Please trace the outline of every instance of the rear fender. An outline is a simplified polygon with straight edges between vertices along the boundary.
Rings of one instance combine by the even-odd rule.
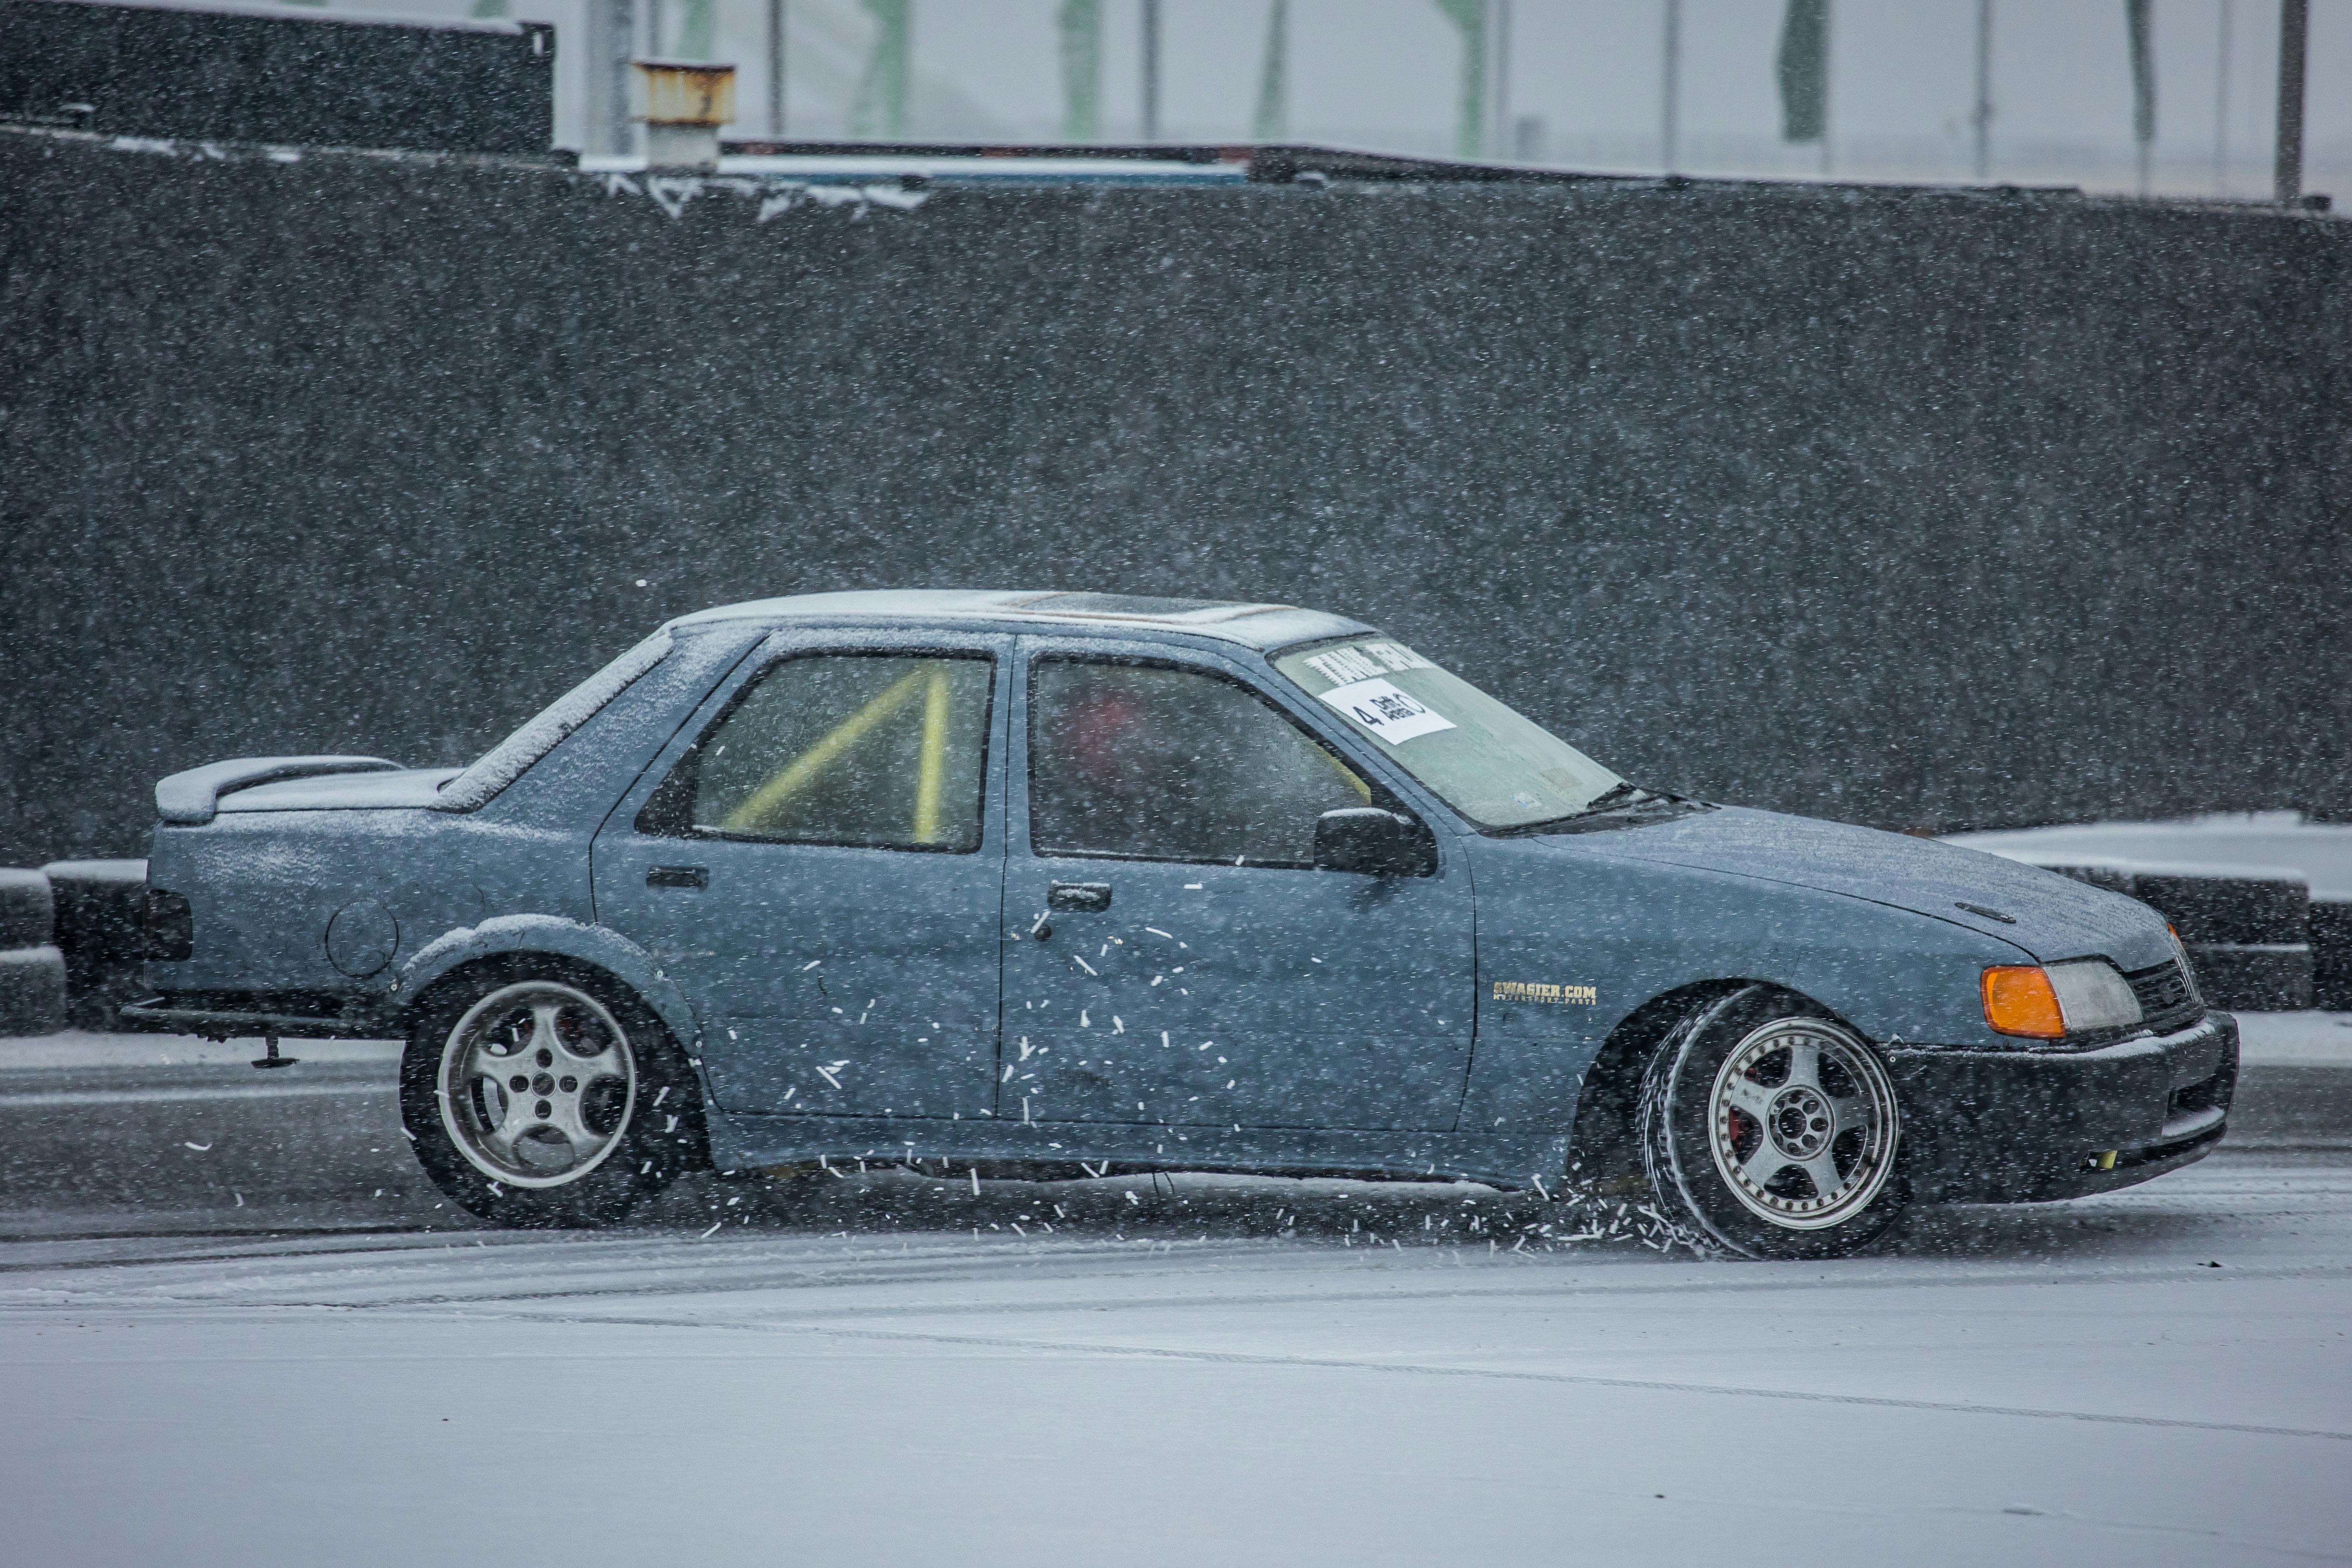
[[[525,915],[493,917],[473,926],[450,930],[418,950],[402,969],[394,993],[404,1011],[437,982],[461,967],[487,958],[523,954],[545,954],[601,969],[629,988],[654,1011],[699,1069],[699,1028],[681,989],[668,978],[652,954],[608,928],[551,915]]]

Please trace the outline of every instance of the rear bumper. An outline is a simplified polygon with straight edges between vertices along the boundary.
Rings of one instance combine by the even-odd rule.
[[[1885,1052],[1903,1112],[1903,1166],[1916,1200],[1930,1202],[2022,1202],[2080,1197],[2135,1184],[2203,1157],[2221,1138],[2238,1076],[2239,1041],[2235,1018],[2216,1011],[2188,1030],[2075,1053],[1900,1048]]]

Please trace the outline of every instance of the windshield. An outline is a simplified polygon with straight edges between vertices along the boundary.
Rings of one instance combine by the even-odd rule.
[[[1375,741],[1423,784],[1482,828],[1513,828],[1574,815],[1624,783],[1617,775],[1504,705],[1393,640],[1368,635],[1280,656],[1275,665],[1285,676],[1344,716],[1357,731]]]

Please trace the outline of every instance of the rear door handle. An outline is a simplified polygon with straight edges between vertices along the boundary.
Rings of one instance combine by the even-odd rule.
[[[1102,883],[1070,883],[1055,882],[1049,884],[1048,904],[1050,909],[1058,911],[1105,912],[1111,906],[1112,886]]]
[[[707,889],[709,878],[707,868],[698,866],[651,866],[646,872],[646,883],[648,887],[700,890]]]

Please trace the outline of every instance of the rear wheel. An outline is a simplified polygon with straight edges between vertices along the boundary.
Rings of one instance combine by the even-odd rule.
[[[1642,1149],[1652,1188],[1685,1222],[1732,1252],[1759,1259],[1807,1259],[1845,1255],[1869,1243],[1891,1226],[1905,1200],[1895,1166],[1900,1115],[1891,1079],[1871,1047],[1851,1031],[1785,994],[1753,986],[1720,999],[1686,1018],[1658,1048],[1644,1076],[1639,1114]]]
[[[505,963],[477,970],[436,993],[417,1015],[402,1062],[402,1113],[419,1160],[436,1185],[467,1210],[497,1223],[525,1228],[610,1224],[686,1171],[705,1163],[698,1089],[689,1067],[656,1016],[625,990],[601,977],[559,966]]]

